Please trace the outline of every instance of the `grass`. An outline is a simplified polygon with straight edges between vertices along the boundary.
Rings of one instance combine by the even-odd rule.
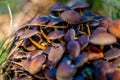
[[[20,5],[24,3],[26,0],[7,0],[11,7],[13,13],[18,12],[16,11],[20,11],[19,10]],[[0,0],[0,15],[4,14],[8,14],[8,11],[7,6],[2,2],[6,0]]]

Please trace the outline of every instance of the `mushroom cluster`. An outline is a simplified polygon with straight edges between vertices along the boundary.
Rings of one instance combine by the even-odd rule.
[[[96,14],[89,10],[89,4],[84,2],[72,2],[74,3],[69,3],[66,5],[60,4],[62,3],[57,3],[49,8],[49,15],[41,16],[37,15],[27,23],[24,25],[20,26],[13,36],[15,36],[14,41],[11,48],[12,55],[11,55],[9,60],[6,62],[4,70],[5,74],[4,73],[5,80],[13,79],[14,80],[120,80],[120,69],[119,71],[120,63],[120,19],[114,20],[110,18]]]

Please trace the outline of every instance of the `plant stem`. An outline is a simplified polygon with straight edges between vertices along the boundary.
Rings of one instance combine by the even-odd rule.
[[[9,3],[7,3],[8,13],[9,11],[10,23],[10,30],[12,30],[13,18],[11,9]]]

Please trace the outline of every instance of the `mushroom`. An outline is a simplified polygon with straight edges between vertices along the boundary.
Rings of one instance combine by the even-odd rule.
[[[67,50],[69,54],[69,57],[73,60],[74,60],[79,56],[81,49],[79,43],[76,41],[72,40],[68,42],[70,43],[67,44]]]
[[[64,37],[65,41],[68,42],[75,39],[75,30],[73,29],[69,29],[66,33]]]
[[[56,76],[57,80],[72,80],[73,76],[74,76],[77,70],[74,65],[71,64],[69,60],[65,61],[62,61],[59,65],[57,69]]]
[[[113,22],[111,18],[106,17],[104,18],[100,21],[100,25],[105,28],[107,29],[111,26]]]
[[[20,35],[20,39],[28,38],[40,32],[37,30],[26,30]]]
[[[63,4],[59,3],[57,3],[55,4],[49,8],[49,10],[52,14],[52,15],[56,16],[60,16],[60,13],[66,10],[66,8]]]
[[[45,68],[44,73],[46,79],[49,80],[56,80],[56,68],[53,67],[53,68],[48,69],[50,68]]]
[[[71,10],[68,10],[64,11],[62,14],[61,12],[61,17],[62,19],[70,24],[79,24],[81,21],[81,17],[79,13],[75,11]]]
[[[54,31],[49,33],[47,37],[48,39],[52,40],[56,39],[61,38],[66,34],[63,33],[65,32],[60,30],[56,30]]]
[[[46,60],[46,56],[45,55],[40,53],[41,54],[39,54],[32,56],[25,60],[19,63],[15,62],[12,63],[14,63],[21,66],[27,71],[32,74],[35,74],[40,71],[43,66],[43,65]]]
[[[91,36],[89,42],[90,40],[90,43],[98,45],[106,45],[115,43],[117,41],[116,37],[109,33],[105,32],[101,32],[96,34],[95,34]]]
[[[120,38],[120,19],[116,19],[118,20],[114,20],[112,25],[110,26],[108,30],[109,30],[110,34],[111,33],[118,38]]]
[[[89,4],[84,2],[75,2],[71,7],[71,9],[76,10],[78,10],[81,14],[81,9],[83,9],[89,7]]]
[[[120,57],[120,49],[116,48],[113,48],[111,49],[106,52],[105,51],[104,58],[108,60],[114,59]]]
[[[84,65],[88,60],[88,54],[84,52],[82,53],[76,58],[75,63],[75,67],[78,68]]]
[[[89,37],[86,35],[82,35],[78,38],[77,42],[78,41],[81,48],[82,51],[86,46],[87,48],[87,46],[89,42]]]
[[[35,24],[36,25],[41,25],[39,24],[44,25],[51,19],[47,16],[41,16],[39,15],[35,17],[30,23],[31,25]]]
[[[57,64],[58,62],[62,57],[64,53],[65,49],[64,45],[63,45],[59,43],[54,43],[53,45],[55,46],[51,47],[47,47],[46,51],[44,52],[48,54],[48,61],[52,62],[49,64],[52,66],[53,66]]]

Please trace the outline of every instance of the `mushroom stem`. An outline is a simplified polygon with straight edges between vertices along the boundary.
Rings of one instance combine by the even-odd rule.
[[[82,23],[81,26],[81,31],[84,31],[84,28]]]
[[[65,43],[62,39],[62,38],[57,39],[64,45]]]
[[[44,38],[46,39],[48,43],[52,43],[51,42],[47,37],[45,33],[43,31],[41,27],[40,26],[40,31]]]
[[[79,31],[80,34],[86,35],[86,33],[82,31]]]
[[[92,35],[91,34],[90,28],[88,24],[86,24],[87,28],[88,36]]]
[[[84,14],[83,13],[81,9],[80,10],[80,15]]]
[[[100,49],[103,50],[104,49],[104,45],[100,45]]]
[[[38,48],[44,50],[47,48],[43,46],[38,43],[31,38],[28,39]]]

